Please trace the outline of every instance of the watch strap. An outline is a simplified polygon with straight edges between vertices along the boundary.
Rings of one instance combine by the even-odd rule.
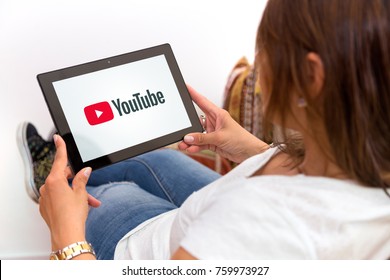
[[[69,260],[79,255],[84,253],[88,253],[92,254],[96,256],[95,252],[91,244],[86,241],[80,241],[82,242],[77,242],[70,245],[60,250],[52,252],[50,256],[50,260]]]

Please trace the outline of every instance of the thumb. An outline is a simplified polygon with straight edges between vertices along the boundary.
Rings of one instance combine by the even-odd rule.
[[[186,135],[183,140],[186,144],[191,145],[203,146],[206,145],[216,145],[216,147],[218,143],[218,139],[215,132],[210,132],[212,133],[194,133]]]
[[[90,167],[86,167],[78,172],[74,178],[72,182],[72,187],[74,191],[86,191],[86,185],[88,181],[92,169]]]

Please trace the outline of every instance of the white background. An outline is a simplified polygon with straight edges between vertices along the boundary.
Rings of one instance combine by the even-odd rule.
[[[36,79],[36,74],[164,43],[170,43],[174,52],[185,81],[216,103],[221,105],[223,92],[227,77],[234,64],[243,56],[253,59],[256,31],[266,0],[229,0],[223,1],[201,0],[104,0],[0,0],[0,126],[1,130],[0,143],[0,179],[0,259],[27,258],[46,258],[50,249],[49,234],[45,224],[39,215],[38,206],[27,195],[24,184],[24,167],[16,145],[16,130],[19,123],[26,120],[31,121],[46,138],[53,126],[51,119]]]

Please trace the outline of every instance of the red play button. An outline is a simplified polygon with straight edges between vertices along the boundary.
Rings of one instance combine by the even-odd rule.
[[[84,108],[84,112],[87,120],[90,125],[95,125],[103,123],[112,120],[114,117],[113,112],[108,102],[104,101],[87,106]]]

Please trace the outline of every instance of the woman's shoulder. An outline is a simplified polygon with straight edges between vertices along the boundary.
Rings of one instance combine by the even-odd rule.
[[[289,201],[306,199],[313,200],[317,199],[322,200],[329,200],[335,203],[339,200],[358,201],[363,201],[369,204],[373,203],[376,204],[380,201],[390,206],[390,201],[388,197],[382,189],[368,186],[364,186],[352,180],[344,180],[318,176],[308,176],[298,173],[291,175],[280,175],[276,174],[256,176],[252,176],[245,179],[241,182],[240,186],[231,186],[230,191],[233,196],[240,194],[252,197],[255,199],[268,199],[275,197],[279,200],[283,198],[288,199]]]
[[[203,236],[218,232],[217,238],[228,242],[242,253],[242,257],[292,258],[367,258],[366,252],[363,245],[358,255],[353,254],[347,250],[356,247],[356,242],[370,232],[375,236],[384,237],[380,234],[390,228],[382,226],[390,223],[390,201],[380,189],[364,187],[353,182],[333,179],[300,175],[292,176],[269,175],[248,178],[235,186],[220,190],[218,197],[201,212],[197,220],[202,226]],[[347,233],[340,235],[340,229],[347,231],[357,237],[352,240]],[[274,248],[290,248],[278,253]],[[328,252],[326,248],[330,245],[335,249]]]

